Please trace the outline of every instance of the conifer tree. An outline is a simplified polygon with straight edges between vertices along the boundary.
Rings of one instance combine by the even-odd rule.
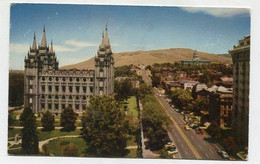
[[[22,154],[37,154],[39,153],[38,142],[38,135],[36,129],[37,129],[36,122],[36,117],[35,117],[31,108],[27,107],[26,107],[21,115],[20,120],[23,127],[22,132]]]

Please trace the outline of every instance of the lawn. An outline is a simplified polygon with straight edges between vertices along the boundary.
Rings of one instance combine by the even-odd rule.
[[[127,99],[129,100],[127,100],[128,106],[128,114],[132,116],[133,119],[137,119],[138,117],[138,112],[137,107],[136,98],[137,97],[133,96]]]
[[[63,132],[59,130],[55,130],[48,132],[43,132],[42,130],[38,129],[37,130],[39,138],[39,141],[45,140],[49,138],[60,136],[69,135],[78,135],[82,132],[80,130],[76,129],[75,131],[69,132]],[[8,132],[8,138],[13,137],[18,133],[20,136],[21,134],[21,129],[9,129]],[[12,140],[14,140],[13,138]]]
[[[48,153],[49,154],[55,156],[63,156],[63,150],[64,146],[65,146],[71,143],[72,144],[76,146],[78,150],[78,156],[82,157],[86,156],[84,152],[86,148],[86,144],[84,140],[85,139],[79,138],[63,138],[59,139],[50,141],[46,146],[45,144],[45,148]]]
[[[124,157],[128,158],[137,158],[137,149],[129,149],[129,153]]]

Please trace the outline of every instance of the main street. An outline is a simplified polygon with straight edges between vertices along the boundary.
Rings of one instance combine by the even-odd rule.
[[[185,123],[181,114],[172,109],[170,105],[156,88],[153,90],[157,98],[161,104],[165,109],[167,114],[170,116],[171,122],[170,126],[171,128],[168,132],[169,136],[173,142],[176,146],[179,153],[177,157],[175,158],[194,159],[211,159],[211,160],[215,159],[220,160],[222,159],[218,153],[218,149],[219,149],[217,145],[206,140],[204,136],[200,134],[196,134],[194,130],[187,131],[184,129]],[[142,76],[145,82],[149,85],[151,85],[151,81],[147,74],[143,66],[141,69]]]

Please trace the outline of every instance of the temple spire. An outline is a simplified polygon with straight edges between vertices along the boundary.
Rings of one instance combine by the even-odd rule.
[[[31,49],[34,50],[38,49],[37,48],[36,39],[36,35],[34,31],[34,35],[33,42]]]
[[[107,47],[108,46],[110,45],[109,41],[108,32],[108,24],[106,24],[105,32],[104,37],[104,43]]]
[[[45,31],[45,27],[44,25],[42,37],[40,45],[42,47],[47,47],[47,44]]]
[[[51,42],[50,53],[54,53],[53,48],[53,41],[51,39]]]

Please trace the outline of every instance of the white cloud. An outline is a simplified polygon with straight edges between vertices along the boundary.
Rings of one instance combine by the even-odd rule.
[[[29,49],[30,45],[28,44],[13,43],[10,43],[10,52],[20,53],[24,52],[25,54]]]
[[[59,52],[71,52],[76,51],[79,49],[77,48],[73,48],[61,45],[54,45],[54,51]]]
[[[70,46],[81,48],[85,47],[89,47],[98,46],[98,45],[94,43],[84,42],[78,41],[71,39],[73,40],[66,40],[65,43],[66,44]]]
[[[189,7],[180,8],[183,10],[191,13],[203,13],[211,15],[215,17],[231,17],[237,15],[244,14],[248,14],[250,13],[249,9],[243,8],[208,8],[204,7],[206,8]]]

